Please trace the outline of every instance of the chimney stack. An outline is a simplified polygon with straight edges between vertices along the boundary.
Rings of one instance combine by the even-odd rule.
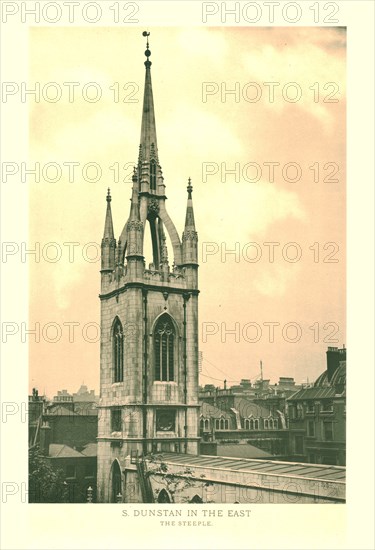
[[[327,362],[328,382],[332,381],[331,380],[333,375],[339,366],[340,361],[346,361],[346,348],[344,347],[340,349],[336,347],[329,347],[326,353],[327,357]]]
[[[51,429],[47,421],[44,421],[43,424],[40,429],[40,449],[42,454],[47,457],[49,456],[49,448],[51,436]]]

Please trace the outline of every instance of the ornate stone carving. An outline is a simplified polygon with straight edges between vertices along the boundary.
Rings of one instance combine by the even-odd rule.
[[[198,234],[196,231],[190,230],[186,230],[188,231],[184,231],[182,237],[182,241],[189,241],[198,242]]]
[[[159,204],[157,199],[156,198],[152,198],[149,202],[148,207],[148,214],[154,217],[156,217],[159,213]]]
[[[128,231],[134,230],[137,231],[142,231],[143,227],[143,225],[141,221],[137,220],[130,220],[128,223],[127,227]]]
[[[127,255],[131,255],[138,254],[140,251],[138,249],[137,243],[130,243],[128,247],[128,250]]]

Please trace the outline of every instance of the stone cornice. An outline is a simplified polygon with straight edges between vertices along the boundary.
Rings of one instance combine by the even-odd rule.
[[[173,287],[166,285],[151,285],[146,283],[136,282],[128,282],[122,287],[111,291],[107,293],[99,294],[100,300],[105,300],[127,291],[129,289],[134,288],[138,288],[144,290],[159,292],[164,291],[171,293],[183,295],[189,293],[198,296],[200,292],[198,289],[193,289]]]

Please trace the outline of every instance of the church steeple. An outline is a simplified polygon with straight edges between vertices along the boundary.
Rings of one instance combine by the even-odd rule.
[[[108,187],[107,198],[106,196],[107,205],[104,229],[101,247],[101,271],[112,271],[115,266],[115,259],[116,241],[114,237],[113,223],[112,219],[111,204],[111,199],[110,190]]]
[[[150,33],[144,31],[142,36],[147,36],[147,42],[145,54],[147,59],[144,64],[146,68],[145,77],[143,105],[140,146],[140,153],[143,161],[149,161],[153,158],[157,161],[157,144],[156,129],[154,107],[151,74],[151,62],[148,58],[152,55],[149,46],[148,37]]]
[[[98,429],[98,502],[117,501],[121,492],[123,502],[136,502],[140,498],[151,501],[149,496],[141,494],[140,480],[134,465],[130,467],[134,476],[135,496],[121,480],[121,472],[129,468],[129,454],[136,452],[139,457],[161,452],[197,454],[199,446],[198,359],[198,285],[197,238],[192,201],[192,186],[189,178],[186,218],[182,240],[168,212],[164,181],[158,157],[148,32],[143,32],[147,39],[145,67],[145,83],[139,154],[133,173],[130,205],[117,246],[113,234],[110,193],[107,197],[107,211],[102,245],[100,378],[101,412]]]
[[[145,68],[145,79],[143,105],[141,131],[138,165],[138,172],[140,179],[141,187],[140,192],[144,193],[149,192],[164,195],[164,189],[162,172],[159,163],[157,142],[155,116],[151,75],[151,62],[149,59],[151,55],[148,38],[150,34],[144,30],[143,36],[147,37],[146,49],[145,51],[146,61],[144,62]]]

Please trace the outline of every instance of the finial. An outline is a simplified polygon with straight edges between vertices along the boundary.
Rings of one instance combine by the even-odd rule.
[[[137,173],[135,165],[133,169],[132,181],[135,182],[137,181]]]
[[[188,199],[191,199],[192,198],[192,194],[193,188],[191,184],[191,179],[189,176],[188,180],[188,184],[187,188],[188,194]]]
[[[168,262],[168,251],[166,243],[166,237],[164,233],[163,232],[162,238],[161,257],[161,263],[163,264],[167,264]]]
[[[110,189],[109,187],[107,191],[107,196],[106,198],[107,202],[111,202],[111,198]]]
[[[150,32],[144,31],[143,31],[142,35],[145,37],[147,37],[146,48],[145,55],[147,58],[147,60],[145,62],[146,69],[147,68],[151,66],[151,62],[149,60],[150,55],[151,57],[151,52],[149,49],[149,42],[148,37],[150,36]]]

